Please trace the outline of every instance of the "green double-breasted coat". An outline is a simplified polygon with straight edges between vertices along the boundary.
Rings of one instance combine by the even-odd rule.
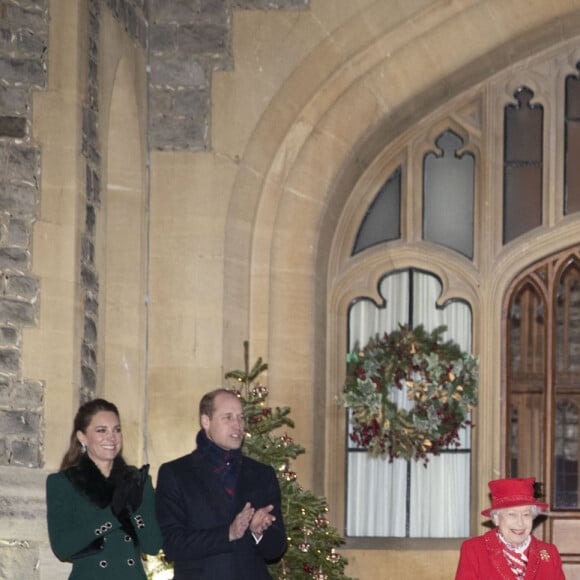
[[[56,556],[63,561],[69,561],[73,556],[100,537],[104,540],[102,547],[97,553],[74,559],[72,571],[69,580],[142,580],[146,578],[141,559],[141,553],[157,554],[162,544],[162,537],[155,515],[155,506],[154,493],[151,478],[147,476],[142,505],[130,516],[140,544],[135,545],[130,535],[121,529],[121,525],[112,512],[109,506],[102,508],[89,500],[87,496],[78,491],[63,472],[50,475],[47,480],[47,516],[49,537],[52,549]]]

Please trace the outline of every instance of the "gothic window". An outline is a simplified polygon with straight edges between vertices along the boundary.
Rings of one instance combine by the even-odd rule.
[[[451,448],[439,455],[431,458],[427,469],[419,462],[396,459],[391,463],[387,460],[370,457],[367,452],[350,443],[347,452],[347,536],[427,537],[464,537],[469,535],[469,491],[471,448],[470,432],[464,431],[460,448]],[[441,291],[441,284],[432,274],[412,269],[386,275],[380,285],[380,292],[386,306],[378,307],[369,300],[360,300],[354,303],[349,312],[349,344],[351,350],[356,344],[363,345],[373,336],[397,329],[399,324],[406,324],[412,327],[422,324],[429,331],[444,324],[448,329],[444,340],[453,339],[467,352],[471,347],[471,314],[468,306],[461,302],[453,302],[440,309],[435,305]]]
[[[423,228],[423,236],[425,240],[444,245],[468,257],[473,259],[474,183],[474,158],[472,154],[459,154],[464,142],[452,131],[446,131],[437,139],[436,144],[441,153],[428,153],[424,159]]]
[[[407,538],[410,546],[421,546],[413,539],[467,537],[481,534],[480,509],[488,506],[487,477],[535,477],[541,484],[550,512],[549,524],[539,524],[534,534],[558,545],[570,575],[580,570],[577,540],[580,529],[579,417],[580,407],[580,168],[580,68],[578,43],[520,62],[445,103],[399,135],[387,135],[388,142],[356,184],[337,229],[328,278],[332,304],[339,304],[331,331],[340,338],[333,345],[331,368],[346,368],[343,355],[357,343],[365,345],[370,337],[403,323],[432,329],[435,322],[448,325],[448,336],[480,359],[480,403],[474,415],[476,428],[466,435],[458,452],[448,451],[425,469],[420,464],[372,459],[348,439],[348,418],[329,403],[327,413],[335,413],[338,435],[332,449],[338,468],[328,470],[338,491],[334,506],[344,518],[347,538],[355,545],[366,546],[367,538]],[[369,187],[378,192],[364,214],[359,200],[368,199]]]
[[[430,458],[428,470],[420,463],[397,460],[391,462],[370,457],[366,452],[349,443],[347,451],[347,481],[346,532],[349,537],[374,537],[441,538],[469,536],[471,436],[465,431],[459,448],[449,449],[438,457]],[[474,254],[475,154],[466,150],[466,144],[457,132],[447,129],[439,133],[423,156],[422,195],[422,226],[418,233],[427,241],[447,251],[472,259]],[[466,302],[450,300],[443,308],[438,303],[442,290],[441,282],[432,274],[413,267],[385,273],[380,284],[380,293],[385,305],[381,307],[362,296],[349,308],[347,333],[350,348],[364,344],[373,336],[396,329],[399,324],[422,325],[429,331],[444,324],[448,328],[445,338],[455,340],[467,351],[471,350],[471,311]],[[368,248],[401,240],[403,223],[413,208],[402,206],[403,185],[402,174],[408,167],[399,165],[388,177],[368,208],[357,229],[352,256],[363,254]]]
[[[544,481],[543,472],[542,451],[545,447],[543,423],[545,403],[545,368],[546,336],[544,312],[545,312],[545,298],[532,280],[526,280],[513,294],[509,309],[508,332],[508,394],[510,422],[507,433],[508,445],[510,451],[508,470],[509,475],[515,477],[533,474],[540,481]]]
[[[578,411],[580,403],[580,264],[577,251],[568,250],[536,265],[524,272],[511,291],[508,311],[507,330],[507,389],[510,414],[507,432],[511,439],[508,444],[507,471],[511,477],[537,477],[544,485],[547,501],[554,510],[575,510],[580,508],[578,501],[579,484],[578,443]],[[548,473],[543,469],[548,466]]]
[[[578,410],[580,404],[580,265],[575,256],[566,261],[561,273],[556,281],[555,304],[555,370],[554,391],[555,405],[554,428],[555,432],[553,466],[554,487],[552,500],[554,509],[579,509],[578,496],[579,485],[578,460]]]
[[[504,196],[503,241],[507,243],[536,227],[542,224],[542,174],[543,152],[542,144],[543,132],[543,107],[530,104],[534,93],[525,86],[514,93],[518,105],[509,104],[505,108],[504,144]]]

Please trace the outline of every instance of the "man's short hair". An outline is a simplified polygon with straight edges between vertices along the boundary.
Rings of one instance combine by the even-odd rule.
[[[206,415],[211,419],[215,410],[215,399],[218,395],[223,394],[230,395],[236,397],[238,397],[234,391],[224,388],[218,388],[207,393],[201,398],[199,406],[199,414],[200,426],[201,424],[201,419],[202,415]]]

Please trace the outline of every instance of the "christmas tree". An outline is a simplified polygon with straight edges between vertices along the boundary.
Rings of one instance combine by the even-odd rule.
[[[253,367],[249,368],[248,343],[244,342],[245,369],[227,372],[225,378],[237,381],[233,388],[241,399],[246,421],[246,431],[243,449],[244,454],[273,467],[277,474],[281,489],[282,509],[289,547],[280,561],[270,565],[270,573],[275,580],[351,580],[343,573],[347,562],[336,549],[345,541],[329,523],[327,518],[328,506],[326,500],[302,488],[298,482],[296,473],[291,470],[291,460],[304,453],[305,449],[293,441],[287,433],[279,434],[282,427],[294,427],[288,407],[277,407],[273,409],[267,405],[268,389],[257,381],[268,366],[259,358]],[[172,578],[171,564],[161,555],[154,557],[146,557],[145,562],[148,578],[152,580],[164,580]]]
[[[271,466],[276,470],[280,484],[282,499],[282,511],[288,539],[288,548],[281,561],[269,567],[272,578],[294,580],[332,580],[336,579],[349,580],[344,571],[347,562],[336,549],[343,543],[343,539],[327,520],[328,506],[326,500],[302,488],[298,482],[296,473],[291,470],[291,461],[306,451],[285,433],[279,434],[282,427],[294,427],[288,407],[277,407],[273,409],[267,405],[268,389],[259,383],[259,378],[268,368],[260,357],[250,370],[248,356],[248,343],[244,342],[245,369],[228,372],[224,377],[242,383],[236,388],[242,401],[246,423],[246,433],[243,450],[246,455]]]

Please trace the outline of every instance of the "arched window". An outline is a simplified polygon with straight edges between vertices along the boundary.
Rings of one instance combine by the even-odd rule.
[[[543,151],[543,106],[532,103],[533,93],[527,86],[517,89],[514,95],[517,105],[508,104],[505,108],[504,145],[504,196],[503,217],[504,227],[503,239],[506,243],[542,224],[542,189]]]
[[[374,460],[348,442],[348,417],[336,415],[337,435],[327,447],[338,467],[329,473],[339,492],[332,506],[344,516],[346,535],[357,546],[369,546],[367,537],[405,537],[414,548],[422,544],[411,539],[465,537],[482,533],[480,510],[489,506],[487,481],[504,476],[534,476],[541,484],[551,511],[549,525],[539,526],[535,534],[558,545],[568,574],[577,573],[580,550],[573,540],[580,531],[580,472],[578,462],[578,414],[580,402],[580,206],[578,163],[580,95],[578,65],[580,50],[569,44],[505,70],[442,106],[387,144],[353,188],[335,235],[328,282],[338,321],[328,336],[339,336],[329,361],[344,369],[344,353],[378,333],[396,328],[399,323],[433,328],[434,321],[448,326],[447,336],[480,358],[480,403],[474,414],[475,428],[463,442],[459,453],[444,453],[439,459],[443,468]],[[326,412],[334,413],[335,397]]]
[[[469,259],[473,259],[473,243],[474,233],[473,229],[474,211],[474,158],[472,154],[461,155],[460,151],[464,141],[453,132],[448,130],[435,141],[442,154],[430,153],[424,157],[423,217],[423,238],[428,241],[441,244],[461,253]]]
[[[471,448],[470,431],[463,431],[460,448],[453,447],[430,459],[427,469],[422,462],[395,459],[392,463],[382,458],[370,457],[365,450],[349,444],[347,463],[348,478],[347,536],[425,537],[463,537],[469,535],[469,491]],[[444,340],[452,339],[460,345],[464,351],[471,351],[471,315],[469,307],[463,302],[452,302],[440,309],[436,304],[441,292],[441,285],[435,276],[418,270],[408,269],[386,275],[380,285],[380,293],[384,300],[384,307],[377,307],[372,301],[360,300],[352,305],[349,316],[349,341],[351,350],[357,345],[363,345],[373,336],[398,329],[400,323],[411,327],[422,325],[428,332],[442,325],[448,326]],[[403,395],[398,406],[406,405],[407,401]]]
[[[578,410],[580,406],[580,248],[565,250],[539,262],[521,273],[509,290],[506,326],[506,388],[508,408],[506,475],[514,477],[536,477],[540,482],[546,501],[553,512],[561,511],[563,519],[551,517],[554,533],[572,533],[572,515],[580,509],[580,502]]]

